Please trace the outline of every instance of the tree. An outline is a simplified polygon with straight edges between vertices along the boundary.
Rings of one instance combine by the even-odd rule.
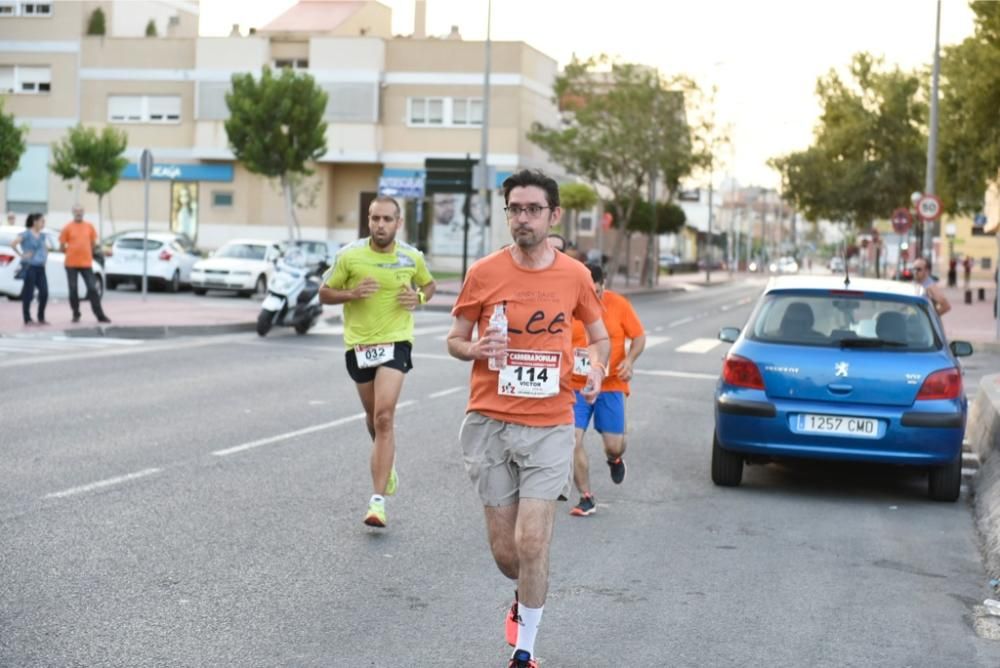
[[[571,212],[571,220],[566,234],[574,244],[578,243],[579,224],[579,212],[594,208],[599,199],[596,192],[590,186],[580,183],[566,183],[559,186],[561,208]]]
[[[104,12],[99,6],[93,10],[89,17],[86,34],[92,36],[104,36],[106,33],[106,21]]]
[[[1000,79],[995,74],[1000,71],[1000,2],[971,2],[976,24],[975,35],[954,46],[945,48],[941,61],[941,95],[937,190],[946,211],[976,213],[982,210],[985,191],[989,183],[997,180],[1000,167],[1000,126],[997,122],[997,111],[1000,107]]]
[[[783,198],[794,204],[807,220],[843,221],[855,226],[868,227],[875,219],[888,217],[892,210],[909,202],[910,194],[924,182],[927,105],[919,98],[920,80],[916,74],[898,69],[881,70],[881,61],[864,52],[853,57],[849,70],[851,80],[844,80],[834,69],[817,81],[816,91],[823,111],[814,133],[814,143],[807,149],[771,159],[768,164],[781,173]]]
[[[535,122],[528,134],[528,139],[545,150],[553,161],[592,184],[609,191],[611,206],[617,220],[629,220],[637,203],[644,200],[643,190],[652,175],[658,172],[664,175],[670,197],[678,181],[692,168],[690,132],[684,111],[685,92],[693,85],[688,80],[678,77],[665,80],[650,68],[628,63],[613,63],[605,55],[583,61],[574,58],[555,81],[555,97],[562,113],[562,124],[551,128]],[[612,253],[609,282],[616,276],[623,237],[619,235]]]
[[[312,174],[306,163],[315,160],[326,152],[325,134],[327,125],[323,120],[328,97],[309,74],[284,68],[276,78],[269,67],[264,67],[258,82],[251,74],[233,74],[232,91],[225,96],[230,115],[224,125],[235,157],[251,172],[278,179],[285,196],[286,216],[290,239],[298,238],[298,224],[295,212],[294,182],[299,177]]]
[[[146,26],[145,31],[145,35],[148,37],[154,37],[158,36],[158,32],[156,24],[153,19],[149,19]]]
[[[128,145],[127,134],[123,131],[109,126],[98,132],[95,128],[76,125],[61,141],[53,145],[53,161],[50,165],[50,169],[64,180],[68,181],[78,179],[86,183],[87,191],[98,196],[98,235],[103,239],[103,199],[116,185],[128,161],[122,156]]]
[[[28,130],[26,126],[17,126],[13,114],[3,113],[4,100],[0,97],[0,181],[6,180],[17,170],[21,157],[26,149],[26,138]]]

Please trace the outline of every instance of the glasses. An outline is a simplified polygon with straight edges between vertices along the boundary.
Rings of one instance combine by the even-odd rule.
[[[370,221],[376,223],[383,222],[390,223],[396,220],[396,216],[386,215],[370,215],[369,217]]]
[[[543,210],[552,208],[551,207],[533,204],[525,206],[519,206],[515,205],[509,206],[504,209],[508,218],[513,220],[519,218],[522,213],[526,213],[530,219],[535,219],[539,217]]]
[[[916,272],[925,272],[926,270],[926,268],[917,266],[919,267],[913,267],[913,271]]]

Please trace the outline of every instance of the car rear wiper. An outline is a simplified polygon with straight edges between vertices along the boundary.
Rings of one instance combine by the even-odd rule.
[[[844,348],[870,348],[893,347],[908,347],[907,343],[898,341],[860,338],[843,338],[834,342]]]

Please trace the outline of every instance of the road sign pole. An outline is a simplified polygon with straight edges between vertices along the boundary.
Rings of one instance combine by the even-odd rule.
[[[145,302],[147,295],[148,273],[148,243],[149,221],[149,184],[152,172],[154,162],[152,154],[148,149],[144,149],[140,157],[139,166],[140,175],[144,182],[144,229],[142,249],[143,251],[143,269],[141,285],[142,299]]]

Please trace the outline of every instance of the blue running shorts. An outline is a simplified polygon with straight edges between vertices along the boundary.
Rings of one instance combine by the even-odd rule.
[[[596,431],[603,434],[625,434],[625,397],[623,391],[615,391],[601,392],[593,405],[587,403],[580,391],[575,391],[576,402],[574,406],[575,420],[575,428],[586,431],[592,418]]]

